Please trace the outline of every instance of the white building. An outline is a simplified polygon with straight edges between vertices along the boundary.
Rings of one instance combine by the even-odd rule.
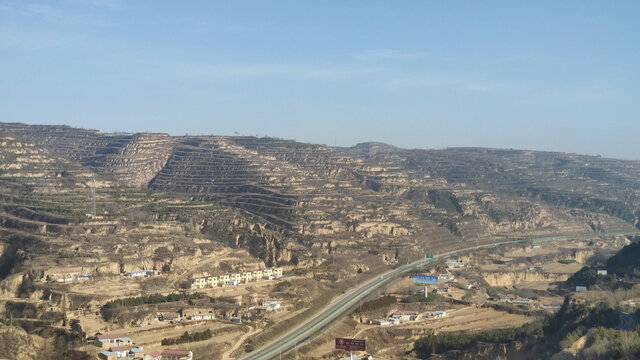
[[[417,319],[419,315],[417,311],[397,311],[392,314],[391,318],[395,318],[401,321],[413,321]]]
[[[273,311],[274,310],[280,309],[281,305],[275,300],[267,300],[263,302],[263,306],[268,307],[266,308]]]
[[[196,321],[212,320],[215,319],[215,315],[212,313],[202,313],[204,314],[200,314],[192,315],[190,318],[191,320]]]
[[[455,260],[453,261],[449,261],[447,264],[447,265],[449,269],[458,268],[463,268],[467,265],[465,263],[460,261]]]
[[[444,311],[431,311],[433,312],[429,312],[425,313],[425,316],[429,318],[441,318],[446,317],[446,312]]]

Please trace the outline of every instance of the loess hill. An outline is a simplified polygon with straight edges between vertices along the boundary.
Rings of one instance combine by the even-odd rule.
[[[0,123],[0,280],[0,294],[16,297],[25,276],[43,279],[52,268],[74,266],[107,276],[140,269],[161,269],[171,274],[171,285],[182,285],[189,277],[235,269],[275,265],[314,269],[330,256],[366,264],[390,265],[422,256],[425,252],[437,252],[514,238],[635,232],[640,210],[640,162],[558,153],[470,148],[435,150],[408,150],[377,143],[360,144],[351,148],[335,148],[267,137],[179,136],[151,133],[130,134],[110,133],[68,127]],[[95,186],[97,215],[91,217],[91,186]]]

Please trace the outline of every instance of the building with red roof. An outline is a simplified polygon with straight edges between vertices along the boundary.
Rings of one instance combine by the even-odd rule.
[[[161,354],[162,358],[162,360],[192,360],[193,358],[193,353],[188,350],[184,350],[164,349]]]
[[[162,360],[162,352],[158,351],[153,351],[146,354],[144,359],[147,360]]]

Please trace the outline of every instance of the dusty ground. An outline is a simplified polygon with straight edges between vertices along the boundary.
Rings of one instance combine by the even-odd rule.
[[[473,331],[504,328],[519,326],[534,320],[528,316],[511,314],[497,311],[490,308],[480,308],[473,306],[467,306],[459,308],[442,309],[447,312],[447,318],[435,319],[426,319],[422,318],[413,322],[407,322],[399,325],[382,327],[376,325],[358,324],[347,333],[343,333],[341,337],[350,337],[364,339],[370,343],[389,344],[389,339],[382,338],[387,332],[408,333],[418,333],[448,331]],[[376,352],[375,359],[397,359],[399,351],[409,351],[412,347],[412,342],[400,346],[400,350],[393,347],[383,347]],[[334,352],[334,339],[330,338],[305,355],[309,358],[320,358]],[[354,355],[364,355],[364,352],[358,352]]]
[[[233,324],[224,320],[214,320],[210,321],[192,322],[188,321],[177,324],[161,323],[154,324],[143,327],[116,329],[110,332],[117,333],[124,333],[131,337],[136,345],[143,348],[145,352],[158,351],[167,348],[191,349],[196,354],[195,359],[211,359],[211,353],[201,352],[194,350],[200,348],[214,347],[218,352],[219,357],[223,357],[224,353],[232,351],[239,344],[239,340],[246,337],[253,332],[252,328],[246,325],[238,324]],[[190,333],[204,331],[209,329],[215,334],[211,339],[203,341],[179,344],[180,345],[165,346],[161,345],[161,340],[165,338],[180,337],[186,330]],[[96,355],[102,350],[93,346],[86,346],[84,350]]]
[[[463,331],[475,332],[484,330],[517,327],[534,320],[534,312],[540,310],[543,305],[561,305],[564,299],[563,295],[557,291],[556,279],[565,278],[581,269],[592,254],[600,250],[611,250],[604,244],[573,241],[541,244],[539,249],[533,249],[533,245],[526,245],[465,256],[462,260],[469,264],[464,269],[447,269],[442,264],[432,268],[424,269],[419,273],[435,275],[449,273],[455,276],[453,280],[430,287],[449,287],[449,292],[439,292],[439,296],[446,299],[426,304],[398,304],[382,310],[356,316],[350,321],[344,321],[334,326],[304,348],[304,358],[331,358],[348,355],[334,350],[334,337],[352,337],[366,339],[369,353],[373,353],[376,359],[412,358],[411,350],[414,340],[429,333]],[[447,312],[447,317],[440,319],[422,319],[393,326],[368,325],[365,320],[387,316],[398,310],[418,310],[421,314],[426,311],[439,310]],[[495,294],[525,294],[534,299],[531,306],[526,308],[505,304],[518,309],[519,314],[496,310],[488,305],[496,303],[490,302],[488,292]],[[391,294],[401,299],[425,288],[413,286],[409,276],[392,283],[381,295]],[[612,301],[640,302],[640,288],[635,292],[611,295]],[[495,281],[505,281],[499,287],[489,287],[483,278],[492,273]],[[558,262],[565,260],[575,261],[568,264]],[[358,317],[364,318],[365,322],[359,324]],[[473,289],[467,289],[467,284],[473,284]],[[585,299],[591,295],[584,294]],[[365,352],[356,354],[362,356]]]

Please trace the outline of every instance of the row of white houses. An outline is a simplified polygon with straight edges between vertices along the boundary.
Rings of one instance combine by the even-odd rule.
[[[276,268],[268,268],[252,271],[243,272],[220,275],[221,276],[208,276],[191,279],[191,289],[199,289],[211,287],[215,287],[229,285],[236,285],[241,282],[246,283],[263,279],[272,279],[281,277],[283,273],[282,267]]]

